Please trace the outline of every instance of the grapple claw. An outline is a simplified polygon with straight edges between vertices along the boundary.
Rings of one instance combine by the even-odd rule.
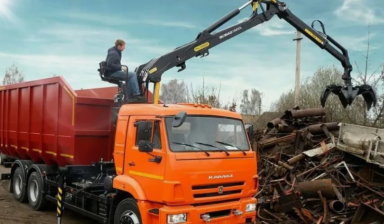
[[[328,97],[331,93],[337,95],[344,108],[345,108],[349,105],[351,105],[353,101],[358,95],[362,95],[365,101],[367,106],[367,110],[369,110],[373,104],[373,106],[375,106],[377,102],[376,96],[373,89],[370,85],[365,85],[357,86],[353,87],[352,85],[343,86],[337,85],[328,85],[322,94],[320,99],[322,107],[325,107],[325,103]]]
[[[326,86],[326,87],[321,96],[320,99],[322,107],[325,107],[325,103],[328,97],[331,93],[335,93],[334,94],[338,95],[338,92],[341,87],[342,86],[338,86],[333,84],[331,85]]]
[[[358,87],[352,87],[352,85],[348,85],[346,86],[341,88],[341,93],[337,96],[339,96],[340,101],[342,101],[343,107],[345,108],[348,106],[346,105],[351,105],[353,101],[356,97],[358,93]]]
[[[361,85],[360,87],[359,85],[359,90],[358,95],[362,95],[365,101],[367,106],[367,110],[369,110],[373,104],[373,106],[376,106],[377,100],[376,95],[373,89],[370,85]]]

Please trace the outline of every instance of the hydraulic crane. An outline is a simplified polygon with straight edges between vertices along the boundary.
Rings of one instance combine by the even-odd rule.
[[[306,24],[290,11],[287,7],[286,3],[276,0],[250,0],[239,8],[235,9],[220,19],[198,34],[195,40],[159,57],[153,59],[148,62],[137,67],[135,70],[138,75],[139,82],[148,84],[150,82],[154,83],[154,103],[158,103],[161,77],[164,72],[174,67],[180,67],[179,72],[186,69],[186,61],[193,57],[202,56],[200,57],[208,56],[210,49],[240,34],[249,29],[269,20],[276,15],[281,19],[283,19],[321,48],[325,50],[341,62],[344,69],[343,78],[345,86],[331,84],[327,86],[320,98],[321,104],[324,108],[327,97],[332,93],[338,96],[344,108],[351,104],[358,95],[362,95],[367,105],[367,110],[376,105],[377,99],[374,91],[372,87],[368,85],[352,86],[351,75],[353,68],[349,60],[348,51],[340,44],[330,36],[325,33],[323,24],[319,21],[322,27],[323,33],[315,30],[312,22],[312,28]],[[248,6],[252,6],[252,13],[250,17],[244,21],[215,33],[211,33],[237,15]],[[262,13],[257,13],[260,8]],[[335,48],[336,46],[340,51]]]

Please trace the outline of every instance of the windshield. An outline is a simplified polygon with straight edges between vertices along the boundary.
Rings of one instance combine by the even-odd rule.
[[[168,140],[170,146],[170,150],[175,152],[186,151],[197,151],[201,150],[208,151],[237,151],[241,150],[246,151],[250,150],[245,131],[244,126],[241,120],[228,118],[219,117],[197,116],[187,116],[186,120],[181,126],[176,128],[172,127],[173,116],[166,118],[166,125]]]

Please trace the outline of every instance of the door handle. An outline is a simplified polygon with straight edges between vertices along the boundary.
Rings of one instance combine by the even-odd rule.
[[[135,163],[133,162],[129,162],[128,165],[131,166],[135,166]]]

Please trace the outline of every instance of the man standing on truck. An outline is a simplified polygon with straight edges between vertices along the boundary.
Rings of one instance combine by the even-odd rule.
[[[124,96],[126,97],[130,96],[129,102],[146,102],[146,98],[140,94],[139,84],[138,83],[137,77],[135,72],[129,71],[127,73],[126,66],[121,65],[122,52],[125,48],[125,40],[117,39],[114,47],[109,48],[106,60],[107,65],[111,70],[106,72],[106,75],[124,80],[126,83],[126,92],[128,96]]]

